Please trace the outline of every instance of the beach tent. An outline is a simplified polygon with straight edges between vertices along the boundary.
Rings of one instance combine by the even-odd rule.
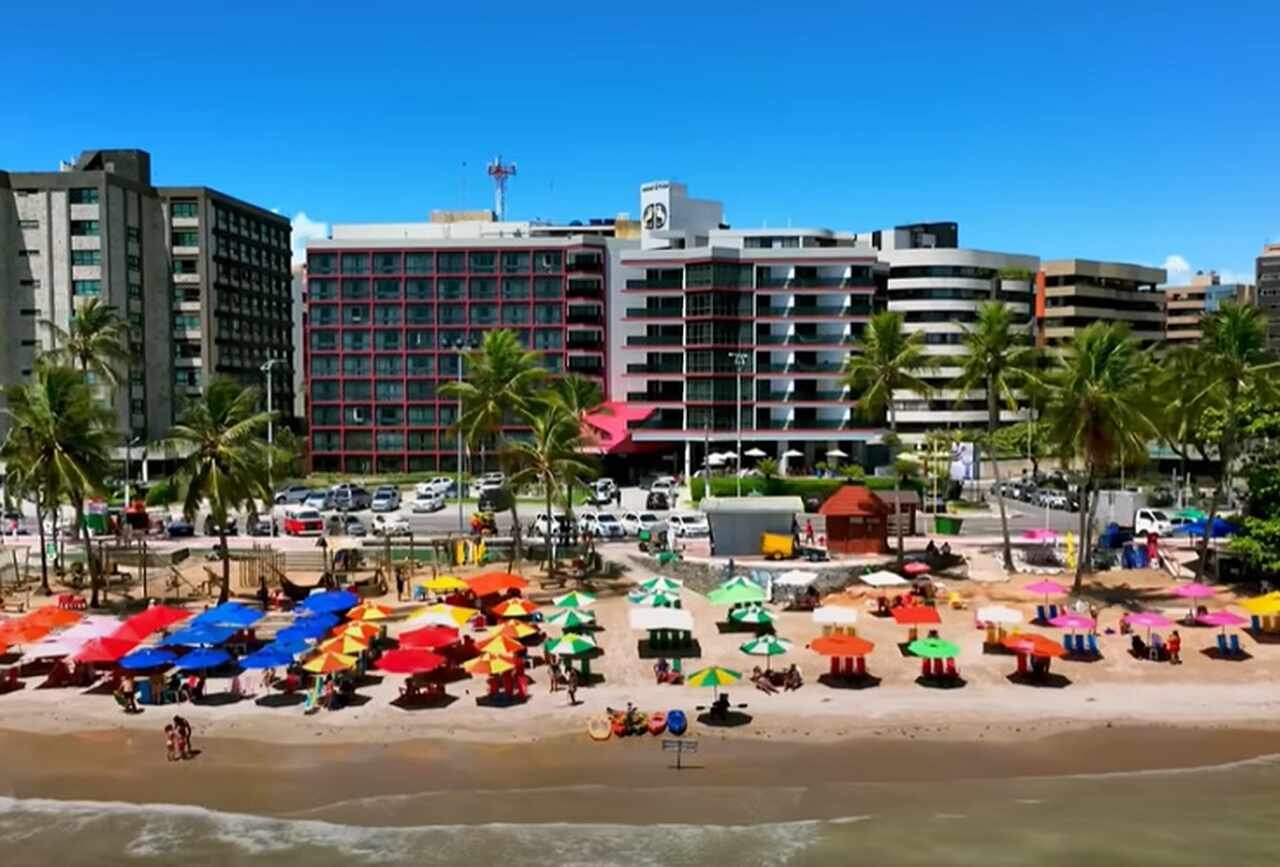
[[[560,626],[563,630],[579,630],[595,624],[595,616],[592,612],[576,609],[564,609],[549,616],[546,621],[550,625]]]
[[[831,658],[829,676],[833,678],[845,677],[865,678],[867,674],[865,657],[875,648],[873,643],[857,636],[845,634],[834,634],[816,638],[809,644],[809,648],[818,654]]]
[[[826,626],[846,626],[855,624],[859,615],[855,608],[839,605],[825,605],[814,609],[812,616],[814,623]]]
[[[729,613],[729,621],[736,623],[760,626],[772,624],[775,618],[773,614],[760,605],[751,605],[734,610]]]
[[[654,607],[632,607],[628,612],[631,629],[640,631],[663,630],[692,631],[694,626],[693,618],[689,611],[685,609]]]
[[[718,588],[707,595],[711,604],[729,606],[756,603],[762,603],[766,601],[764,592],[757,586],[753,584],[734,584],[736,585]]]
[[[895,586],[904,586],[909,584],[908,580],[899,574],[883,570],[879,570],[859,576],[859,580],[868,585],[879,588],[883,588]]]
[[[1023,622],[1024,616],[1021,611],[1007,606],[997,605],[991,605],[976,609],[975,618],[978,623],[992,623],[1000,625],[1016,624]]]
[[[819,577],[818,573],[805,570],[790,570],[784,572],[775,579],[774,585],[779,587],[806,588],[815,583]]]
[[[941,623],[941,618],[937,610],[933,606],[921,605],[895,606],[891,611],[893,619],[900,625],[916,626],[921,625],[933,625]]]

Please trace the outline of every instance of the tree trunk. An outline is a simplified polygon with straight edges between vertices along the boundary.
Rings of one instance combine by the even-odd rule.
[[[1078,594],[1082,588],[1082,582],[1090,554],[1088,541],[1089,539],[1088,526],[1090,522],[1090,493],[1092,478],[1091,473],[1079,487],[1079,543],[1077,551],[1077,559],[1073,587],[1073,593]]]
[[[512,541],[511,554],[508,565],[508,572],[513,572],[516,563],[521,560],[521,530],[516,501],[516,495],[513,488],[512,493]]]
[[[218,599],[218,604],[224,604],[229,600],[230,592],[230,562],[229,551],[227,547],[226,520],[225,515],[219,523],[219,540],[222,557],[222,579]]]
[[[90,608],[97,608],[100,603],[100,579],[97,567],[97,562],[92,547],[92,540],[86,529],[83,535],[83,540],[85,553],[86,567],[89,575],[91,591]],[[72,503],[73,507],[73,520],[77,528],[82,528],[84,521],[84,506],[83,501],[79,496],[75,496]],[[73,535],[73,539],[77,537]]]
[[[997,497],[1002,529],[1003,557],[1003,565],[1007,573],[1012,573],[1014,568],[1007,514],[1002,488],[994,436],[999,423],[999,404],[993,389],[988,381],[987,396],[989,416],[988,421],[988,442],[993,475],[998,492]]]
[[[38,528],[41,568],[41,593],[46,596],[53,595],[49,584],[48,563],[46,548],[46,536],[43,523],[44,512],[38,495],[35,501],[36,516]]]
[[[900,570],[904,562],[904,549],[903,524],[900,491],[900,476],[896,463],[897,434],[896,421],[896,412],[892,400],[889,401],[889,409],[890,427],[894,442],[890,449],[890,460],[892,473],[894,481],[894,516],[897,546],[897,564]]]
[[[552,510],[553,498],[553,487],[549,480],[545,480],[546,490],[546,527],[545,536],[547,572],[549,578],[554,575],[553,537],[555,530]]]

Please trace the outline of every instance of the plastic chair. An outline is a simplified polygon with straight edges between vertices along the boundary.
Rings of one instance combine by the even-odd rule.
[[[1036,606],[1037,615],[1036,619],[1041,622],[1045,622],[1049,619],[1046,615],[1046,606],[1042,604]]]
[[[1062,643],[1066,652],[1069,653],[1073,652],[1073,647],[1072,642],[1073,636],[1068,634],[1063,636]]]
[[[1243,652],[1241,648],[1238,634],[1232,633],[1229,637],[1229,646],[1231,655],[1236,656],[1242,655]]]
[[[931,673],[930,660],[926,658],[922,658],[921,663],[921,676],[925,678],[931,677]]]
[[[1225,655],[1231,655],[1228,646],[1227,636],[1221,632],[1217,637],[1217,648],[1220,654]]]
[[[1088,653],[1093,656],[1101,656],[1096,634],[1090,633],[1087,638]]]
[[[955,658],[947,658],[945,670],[948,677],[954,678],[958,677],[958,670]]]
[[[1261,632],[1261,618],[1257,615],[1252,615],[1251,618],[1251,630],[1255,632]]]
[[[1074,637],[1075,651],[1080,654],[1085,654],[1085,636],[1082,634],[1078,634]]]

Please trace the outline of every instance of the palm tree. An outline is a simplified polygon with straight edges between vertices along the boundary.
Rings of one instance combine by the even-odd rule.
[[[863,332],[860,347],[846,362],[842,383],[858,395],[858,412],[868,419],[878,419],[887,413],[890,430],[889,444],[891,449],[897,445],[897,417],[894,392],[905,390],[923,396],[929,394],[930,386],[919,376],[936,367],[936,361],[927,354],[923,332],[905,332],[903,314],[895,311],[884,311],[873,316]],[[900,497],[900,477],[894,470],[895,522],[897,533],[897,558],[900,566],[904,555]]]
[[[582,438],[579,419],[559,403],[551,403],[528,418],[531,434],[527,439],[511,443],[503,456],[514,487],[530,483],[540,483],[545,493],[547,519],[545,537],[549,573],[554,571],[555,561],[552,553],[553,515],[553,503],[558,491],[575,483],[585,483],[594,473],[594,468],[581,457]]]
[[[256,389],[244,387],[231,379],[215,378],[207,386],[203,400],[191,404],[170,431],[168,443],[186,456],[175,475],[174,482],[182,492],[184,517],[193,522],[203,502],[208,501],[211,520],[217,526],[222,556],[222,576],[219,603],[227,602],[230,594],[230,558],[227,550],[226,527],[229,515],[240,509],[254,509],[256,501],[271,502],[271,491],[267,473],[267,446],[262,436],[271,415],[258,411],[259,394]]]
[[[109,474],[111,446],[117,440],[111,411],[99,403],[81,373],[68,367],[39,363],[30,385],[9,387],[6,392],[10,430],[0,450],[11,473],[16,471],[20,486],[35,498],[40,535],[42,564],[42,590],[48,591],[47,559],[44,553],[44,512],[55,509],[63,497],[73,506],[76,528],[83,526],[85,499],[92,493],[101,493],[103,480]],[[92,591],[91,606],[99,606],[99,564],[86,533],[85,546]]]
[[[540,365],[540,354],[523,349],[514,333],[507,330],[487,332],[480,347],[465,354],[466,379],[440,387],[441,396],[460,400],[461,414],[455,427],[472,448],[480,451],[482,468],[485,464],[488,449],[504,425],[509,424],[529,410],[547,376],[547,371]]]
[[[48,319],[41,323],[52,332],[54,341],[53,358],[96,378],[112,388],[117,387],[121,381],[119,367],[127,367],[132,358],[129,348],[129,324],[118,317],[117,308],[102,304],[98,298],[91,298],[77,309],[65,329]]]
[[[1263,400],[1275,399],[1277,389],[1276,373],[1280,363],[1267,348],[1267,320],[1259,308],[1228,302],[1213,314],[1203,318],[1199,357],[1207,382],[1201,393],[1203,402],[1220,410],[1223,420],[1217,443],[1218,475],[1196,568],[1196,580],[1203,577],[1212,525],[1217,513],[1219,502],[1229,498],[1233,466],[1239,446],[1244,422],[1241,411],[1242,399],[1247,393]]]
[[[1175,346],[1160,359],[1156,376],[1156,390],[1161,396],[1161,406],[1155,407],[1159,432],[1166,445],[1179,457],[1179,485],[1181,490],[1187,476],[1187,466],[1194,450],[1202,459],[1207,458],[1206,446],[1200,435],[1202,412],[1209,396],[1206,392],[1207,373],[1201,346]]]
[[[588,415],[599,413],[612,415],[612,410],[604,405],[602,390],[599,383],[595,380],[575,374],[569,374],[552,381],[548,392],[548,398],[561,406],[579,421],[582,441],[582,445],[588,447],[599,446],[599,441],[594,431],[586,421]],[[566,488],[567,514],[572,520],[574,493],[574,480],[569,479]]]
[[[1127,323],[1095,322],[1079,332],[1062,357],[1060,366],[1041,375],[1045,398],[1043,419],[1049,440],[1060,452],[1074,456],[1083,469],[1080,482],[1080,546],[1073,591],[1080,592],[1084,573],[1090,570],[1090,529],[1097,503],[1089,500],[1097,481],[1123,457],[1141,452],[1156,430],[1149,405],[1151,366],[1149,355],[1131,337]]]
[[[1026,334],[1017,330],[1011,309],[1000,301],[989,301],[979,307],[976,320],[966,331],[963,341],[967,353],[955,386],[962,394],[985,389],[988,416],[986,439],[994,478],[998,493],[997,497],[1001,519],[1004,568],[1011,573],[1014,568],[1005,502],[1000,486],[999,464],[993,437],[1000,424],[1001,405],[1015,411],[1018,405],[1019,391],[1030,379],[1035,369],[1036,353]]]

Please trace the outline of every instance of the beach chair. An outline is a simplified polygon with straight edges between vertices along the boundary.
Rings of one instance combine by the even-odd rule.
[[[137,684],[137,700],[139,704],[144,704],[149,705],[158,703],[155,696],[153,696],[150,682],[145,680]]]
[[[932,676],[931,669],[930,660],[926,658],[922,658],[921,663],[921,677],[928,679]]]
[[[1251,631],[1257,633],[1261,632],[1261,618],[1257,615],[1251,615]]]
[[[1220,633],[1217,637],[1217,649],[1220,654],[1224,656],[1230,655],[1227,638],[1226,634]]]
[[[1240,643],[1238,634],[1232,633],[1229,637],[1230,656],[1239,656],[1243,654]]]
[[[1064,649],[1067,653],[1073,653],[1072,637],[1069,633],[1062,636],[1062,642]]]
[[[318,711],[320,706],[321,686],[320,678],[316,678],[306,696],[303,707],[304,714],[312,714]]]
[[[1086,653],[1085,646],[1085,636],[1082,634],[1078,634],[1074,636],[1075,652],[1082,655]]]
[[[1088,654],[1092,656],[1101,656],[1096,634],[1090,633],[1087,637]]]
[[[1040,604],[1036,606],[1037,615],[1035,619],[1039,622],[1045,622],[1049,619],[1046,615],[1046,605]]]

